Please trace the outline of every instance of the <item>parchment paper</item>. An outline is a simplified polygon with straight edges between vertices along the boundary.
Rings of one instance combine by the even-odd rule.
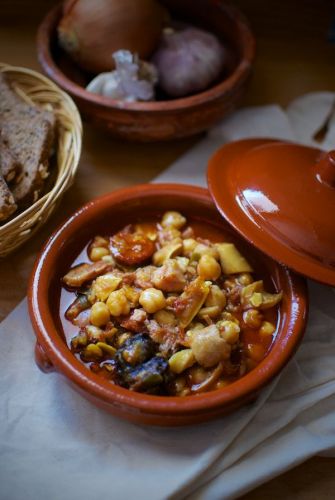
[[[58,374],[40,374],[33,360],[34,336],[29,319],[25,300],[0,324],[1,394],[0,419],[0,500],[91,500],[97,498],[155,500],[166,498],[232,499],[320,452],[335,453],[335,298],[333,289],[310,282],[310,318],[305,338],[296,355],[279,377],[263,391],[256,403],[243,408],[231,415],[209,423],[185,428],[169,429],[137,426],[113,417],[96,408],[71,389]],[[314,135],[327,123],[321,146],[328,147],[335,137],[333,114],[334,93],[318,93],[304,96],[292,103],[286,112],[277,105],[239,110],[210,132],[208,136],[161,175],[155,182],[178,182],[205,185],[206,160],[222,143],[244,137],[273,137],[315,144]]]

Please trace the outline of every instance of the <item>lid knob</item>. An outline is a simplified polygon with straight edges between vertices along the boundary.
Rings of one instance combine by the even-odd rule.
[[[316,164],[316,172],[317,172],[316,176],[319,181],[331,187],[335,187],[335,150],[333,150],[322,156],[321,160]]]

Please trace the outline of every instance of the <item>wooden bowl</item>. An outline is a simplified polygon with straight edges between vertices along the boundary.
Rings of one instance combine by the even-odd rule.
[[[64,375],[74,388],[93,403],[116,415],[138,423],[172,426],[199,423],[227,413],[256,398],[259,391],[279,373],[294,353],[303,335],[307,313],[307,292],[304,280],[255,249],[239,237],[222,218],[216,209],[207,190],[193,186],[168,184],[136,186],[120,190],[94,200],[75,213],[51,237],[41,252],[32,274],[28,295],[30,315],[37,338],[36,362],[43,371],[56,371]],[[242,378],[223,388],[206,393],[184,397],[156,396],[138,393],[117,386],[93,373],[76,358],[67,347],[59,313],[59,300],[61,288],[61,279],[75,258],[93,236],[99,232],[112,233],[139,216],[153,216],[171,209],[180,211],[188,217],[194,217],[206,224],[214,224],[235,241],[268,284],[272,284],[274,288],[283,290],[283,299],[280,306],[277,335],[269,353],[259,365]]]
[[[96,125],[108,131],[114,136],[137,141],[158,141],[175,139],[193,135],[206,130],[225,115],[233,110],[245,90],[255,54],[255,41],[246,21],[236,8],[222,0],[169,0],[163,2],[176,17],[202,27],[218,35],[226,44],[230,54],[230,64],[221,80],[206,91],[184,98],[151,102],[131,103],[122,102],[88,92],[84,88],[94,75],[85,74],[59,47],[57,41],[57,26],[61,16],[62,8],[58,6],[49,12],[39,27],[37,39],[37,47],[39,60],[46,74],[73,97],[84,117]]]
[[[53,182],[48,191],[29,207],[16,213],[7,221],[0,225],[0,257],[5,257],[15,250],[35,234],[38,229],[46,222],[59,203],[63,195],[72,184],[77,170],[81,153],[82,139],[82,124],[80,115],[74,103],[70,97],[46,77],[27,68],[16,67],[0,62],[0,72],[5,73],[19,96],[29,104],[35,104],[42,107],[52,108],[56,118],[56,127],[57,137],[55,146],[56,150],[56,162]]]

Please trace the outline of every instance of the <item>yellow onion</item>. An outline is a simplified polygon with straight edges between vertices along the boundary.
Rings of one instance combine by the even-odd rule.
[[[159,41],[164,23],[167,18],[167,13],[164,7],[156,0],[69,0],[64,4],[63,16],[58,27],[59,42],[62,48],[84,69],[97,73],[110,70],[115,66],[112,57],[113,53],[121,49],[128,50],[139,55],[142,60],[149,57],[155,49]]]

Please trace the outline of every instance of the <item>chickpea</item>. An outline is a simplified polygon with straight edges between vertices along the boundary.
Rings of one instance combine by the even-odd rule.
[[[110,314],[109,309],[105,303],[103,302],[97,302],[92,306],[90,314],[90,320],[91,324],[97,327],[100,327],[106,325],[110,318]]]
[[[90,250],[90,254],[89,257],[91,261],[95,262],[100,260],[105,256],[109,255],[110,253],[108,249],[103,247],[94,247]]]
[[[198,244],[196,240],[192,238],[187,238],[182,241],[183,246],[183,251],[184,255],[189,256],[191,255],[197,245]]]
[[[166,228],[161,229],[158,233],[158,241],[161,246],[166,246],[164,245],[168,244],[173,241],[176,242],[182,242],[181,233],[179,230],[174,227],[171,226]]]
[[[167,227],[171,226],[176,228],[179,229],[183,226],[184,226],[186,222],[186,218],[183,215],[176,211],[169,211],[164,214],[162,219],[161,224],[163,227]]]
[[[244,322],[249,328],[256,329],[260,328],[262,323],[263,317],[263,315],[256,309],[249,309],[243,313],[243,320]]]
[[[247,350],[249,358],[256,362],[259,362],[264,358],[265,354],[265,350],[263,346],[259,344],[248,344],[247,346]]]
[[[238,325],[240,324],[238,319],[231,313],[226,311],[223,311],[221,315],[222,320],[229,321],[231,321],[237,324]]]
[[[84,350],[81,354],[81,358],[86,362],[93,361],[98,361],[102,359],[103,357],[103,352],[100,347],[95,344],[89,344]]]
[[[166,246],[159,249],[153,254],[152,261],[155,266],[161,266],[169,257],[170,259],[170,254],[169,249],[167,244]]]
[[[239,325],[232,321],[220,321],[217,326],[219,327],[219,329],[221,336],[227,343],[231,344],[235,344],[239,339],[240,328]]]
[[[102,261],[107,262],[111,264],[111,265],[115,265],[115,260],[113,256],[109,254],[110,255],[106,255],[100,260],[104,260]]]
[[[192,255],[192,259],[194,260],[198,260],[204,255],[208,255],[213,257],[214,259],[219,260],[219,254],[216,248],[215,247],[211,247],[202,243],[197,243],[197,244],[194,249]]]
[[[259,330],[260,335],[265,336],[269,336],[273,334],[275,332],[276,328],[273,324],[267,321],[264,321],[261,326]]]
[[[226,303],[226,296],[224,292],[216,285],[211,285],[211,287],[205,303],[206,307],[218,306],[220,310],[220,311],[225,307]]]
[[[221,268],[218,262],[211,255],[203,254],[200,259],[197,268],[198,275],[204,279],[209,280],[217,280],[221,273]]]
[[[149,288],[140,293],[139,301],[142,306],[147,313],[154,313],[162,309],[166,306],[166,301],[164,295],[162,291],[154,288]]]
[[[172,372],[178,374],[182,373],[183,371],[192,366],[195,362],[195,358],[193,353],[191,349],[184,349],[182,350],[177,352],[170,357],[169,361],[169,365]]]
[[[111,292],[106,303],[109,309],[110,315],[117,317],[123,315],[129,314],[130,310],[130,306],[125,294],[123,290],[122,289]]]

